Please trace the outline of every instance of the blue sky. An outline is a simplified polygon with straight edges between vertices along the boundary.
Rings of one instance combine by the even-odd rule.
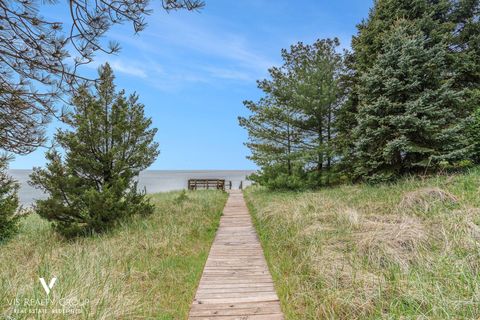
[[[246,132],[238,126],[237,116],[248,114],[241,101],[258,99],[262,93],[256,88],[256,80],[267,77],[267,68],[281,63],[280,50],[300,41],[311,43],[320,38],[339,37],[344,48],[349,48],[352,35],[356,33],[356,24],[366,17],[374,0],[242,0],[238,1],[206,0],[207,6],[199,12],[162,12],[159,1],[151,1],[154,12],[148,19],[148,28],[136,36],[129,25],[114,28],[108,34],[108,38],[119,42],[122,48],[121,52],[114,56],[98,55],[94,63],[83,68],[82,73],[91,74],[102,63],[108,61],[115,71],[117,88],[124,88],[128,93],[136,91],[139,95],[148,116],[152,117],[154,126],[158,128],[157,140],[160,144],[161,154],[150,169],[162,170],[185,169],[254,169],[255,165],[245,158],[249,152],[243,144],[247,138]],[[10,166],[15,169],[25,169],[44,165],[44,148],[26,156],[17,156]],[[62,8],[64,1],[60,1],[56,6],[48,8],[44,15],[67,21]],[[52,123],[47,130],[50,138],[58,123]]]

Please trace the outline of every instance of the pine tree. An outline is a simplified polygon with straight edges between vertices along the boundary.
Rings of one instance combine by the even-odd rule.
[[[480,164],[480,105],[473,115],[470,121],[468,129],[468,134],[470,145],[471,160],[476,164]]]
[[[455,27],[455,32],[452,33],[451,47],[452,55],[452,64],[455,71],[453,74],[455,83],[455,87],[459,90],[467,90],[467,97],[463,107],[468,110],[473,110],[471,117],[473,120],[467,132],[467,138],[471,140],[470,158],[476,163],[480,163],[480,0],[467,0],[456,2],[451,14],[450,19]]]
[[[341,156],[340,170],[351,179],[359,178],[353,174],[356,162],[355,143],[353,132],[358,125],[360,97],[359,92],[361,88],[360,79],[375,63],[379,55],[384,54],[385,40],[399,18],[411,21],[418,21],[424,28],[423,30],[428,37],[433,29],[442,34],[448,33],[446,15],[445,1],[415,0],[376,0],[367,18],[357,25],[358,34],[352,38],[352,51],[347,55],[345,63],[347,71],[342,78],[342,82],[347,98],[339,110],[336,125],[338,129],[337,147]]]
[[[430,41],[415,23],[407,20],[399,20],[385,40],[383,51],[369,70],[360,77],[358,123],[354,133],[357,160],[356,174],[371,180],[385,180],[407,172],[423,171],[441,161],[454,161],[464,159],[467,155],[467,147],[462,133],[465,129],[463,106],[468,91],[455,89],[451,76],[448,61],[448,47],[442,43],[431,46]]]
[[[290,52],[284,52],[283,56],[286,63],[285,67],[295,80],[291,85],[293,93],[291,104],[296,111],[302,115],[303,122],[300,127],[305,133],[306,139],[304,143],[304,158],[310,172],[310,185],[316,187],[330,183],[331,171],[335,156],[334,140],[337,132],[334,125],[336,113],[342,97],[339,80],[343,65],[343,57],[338,51],[339,42],[336,38],[316,41],[313,45],[307,45],[300,43],[291,47]]]
[[[352,172],[356,162],[355,137],[352,133],[355,127],[359,126],[359,121],[366,121],[360,111],[360,105],[365,104],[360,95],[363,84],[361,79],[377,64],[377,59],[386,53],[387,47],[386,43],[397,24],[398,19],[408,20],[415,26],[427,41],[424,45],[425,49],[430,49],[440,46],[445,48],[444,53],[443,70],[448,70],[442,75],[449,84],[450,89],[463,97],[463,103],[456,106],[456,115],[459,127],[464,126],[465,119],[469,118],[476,107],[480,104],[479,95],[474,94],[480,87],[480,39],[479,0],[454,1],[448,0],[377,0],[367,19],[358,25],[358,34],[352,39],[352,47],[353,51],[346,60],[348,70],[343,79],[344,86],[348,95],[348,99],[339,112],[336,125],[338,129],[338,146],[341,152],[342,164],[342,171],[346,173]],[[456,130],[455,134],[463,136],[462,140],[467,140],[466,131]],[[452,149],[460,146],[450,145]]]
[[[295,121],[293,113],[284,106],[278,105],[272,99],[264,98],[258,102],[246,101],[244,103],[252,114],[249,118],[239,117],[239,124],[248,131],[249,141],[245,145],[253,152],[248,158],[255,162],[262,170],[249,178],[256,182],[274,189],[297,189],[302,187],[298,174],[301,166],[299,163],[299,145],[301,141],[301,134],[293,123]]]
[[[49,195],[48,199],[36,201],[36,209],[39,215],[52,222],[58,231],[67,236],[104,231],[120,219],[138,213],[148,213],[153,210],[144,193],[137,191],[136,178],[140,172],[152,164],[158,154],[158,144],[153,141],[157,129],[150,129],[152,121],[144,116],[144,106],[138,102],[138,96],[134,94],[127,97],[123,91],[116,93],[112,68],[107,64],[99,69],[100,79],[93,93],[87,88],[80,89],[78,94],[73,98],[74,112],[68,120],[71,130],[58,130],[55,140],[63,150],[64,155],[55,150],[47,153],[48,164],[45,169],[36,168],[31,177],[33,185],[42,189]]]
[[[336,111],[341,99],[339,77],[343,61],[342,56],[337,50],[339,43],[337,39],[317,40],[313,45],[298,44],[291,46],[289,50],[282,50],[283,66],[270,68],[271,79],[259,81],[259,87],[266,95],[257,104],[251,101],[244,103],[253,114],[248,118],[240,118],[240,125],[247,129],[250,141],[246,144],[252,151],[251,159],[261,167],[261,172],[253,177],[257,181],[270,187],[279,188],[289,188],[318,187],[330,182],[331,169],[335,159],[333,142],[336,134],[334,124]]]
[[[18,219],[17,211],[19,203],[17,194],[19,186],[7,173],[8,158],[5,155],[0,158],[0,242],[4,241],[16,232]]]
[[[106,41],[105,37],[110,29],[119,24],[131,24],[135,33],[142,31],[146,26],[146,17],[152,13],[149,0],[117,0],[113,1],[83,0],[60,1],[52,0],[0,0],[0,149],[13,154],[27,154],[44,145],[45,139],[45,128],[52,116],[63,117],[55,107],[65,94],[70,95],[76,88],[78,83],[87,80],[79,71],[81,66],[93,62],[97,53],[108,54],[119,53],[120,45],[113,41]],[[156,2],[167,12],[181,10],[195,10],[203,8],[205,4],[202,0],[161,0]],[[53,14],[42,15],[58,9],[52,5],[58,5],[61,11],[65,10],[70,13],[61,18]]]
[[[454,26],[450,21],[450,15],[453,10],[453,5],[454,1],[448,0],[378,0],[374,2],[374,7],[370,10],[369,17],[358,25],[358,34],[352,38],[352,47],[354,51],[354,66],[355,71],[361,73],[373,66],[380,54],[384,53],[385,47],[385,42],[392,29],[395,29],[395,24],[398,19],[404,19],[410,21],[415,21],[418,28],[431,40],[430,44],[433,45],[442,40],[453,31]]]
[[[354,55],[350,52],[346,52],[344,59],[344,69],[340,76],[339,83],[340,94],[342,98],[338,107],[334,123],[336,134],[334,148],[335,146],[335,153],[338,159],[337,170],[340,175],[340,179],[344,181],[350,181],[354,178],[353,171],[356,162],[354,149],[355,143],[352,134],[357,125],[358,103],[358,94],[356,91],[356,87],[358,80],[358,76],[353,69],[354,61]]]

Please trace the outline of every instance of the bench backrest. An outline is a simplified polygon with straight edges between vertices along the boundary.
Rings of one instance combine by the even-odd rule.
[[[223,179],[189,179],[188,182],[188,190],[205,189],[214,189],[225,190],[225,180]]]

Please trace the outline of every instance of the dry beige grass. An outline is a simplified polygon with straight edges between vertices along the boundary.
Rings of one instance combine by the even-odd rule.
[[[138,217],[125,223],[111,233],[96,237],[65,241],[58,237],[43,220],[34,215],[24,221],[21,233],[8,243],[0,246],[0,318],[8,315],[17,320],[34,318],[31,314],[20,314],[14,310],[47,310],[47,314],[35,316],[34,319],[90,319],[94,320],[127,319],[181,319],[186,317],[226,199],[226,194],[214,191],[188,193],[188,198],[181,206],[175,201],[179,193],[169,193],[152,196],[157,211],[149,217]],[[34,306],[30,308],[24,304],[32,299],[45,300],[46,296],[39,282],[39,277],[45,277],[48,281],[54,276],[59,278],[49,297],[50,301],[46,307]],[[86,303],[72,314],[51,314],[54,309],[69,309],[60,305],[66,301]],[[16,309],[13,298],[18,298],[20,302]]]
[[[427,187],[421,189],[406,193],[403,197],[398,207],[400,211],[410,210],[414,210],[419,209],[425,211],[429,211],[433,207],[438,204],[454,204],[458,203],[458,198],[448,192],[437,187]]]
[[[480,210],[480,171],[475,171],[470,174],[417,181],[412,179],[394,185],[374,186],[348,186],[315,192],[294,193],[270,192],[261,188],[251,188],[246,191],[246,197],[254,217],[287,319],[377,319],[381,318],[426,319],[480,319]]]
[[[359,231],[354,234],[354,238],[359,253],[368,259],[372,263],[376,264],[379,267],[385,267],[391,264],[395,264],[404,270],[408,269],[411,263],[417,261],[420,253],[427,249],[429,242],[429,238],[426,228],[418,218],[405,216],[375,216],[364,222]]]

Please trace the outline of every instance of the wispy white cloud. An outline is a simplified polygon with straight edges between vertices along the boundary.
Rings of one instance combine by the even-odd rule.
[[[131,76],[141,78],[147,78],[148,74],[146,69],[145,64],[140,61],[136,60],[132,60],[124,57],[117,57],[107,56],[105,57],[100,57],[96,59],[92,62],[86,65],[89,69],[96,69],[100,66],[108,62],[112,68],[114,72],[122,73]]]
[[[209,75],[215,78],[231,80],[244,81],[254,81],[254,78],[247,72],[233,68],[232,69],[228,68],[223,68],[217,67],[207,66],[203,68]]]
[[[134,65],[136,64],[131,64],[121,59],[117,59],[109,62],[113,70],[122,73],[136,77],[145,78],[147,77],[147,72],[142,66]]]
[[[210,17],[207,19],[202,15],[195,16],[191,14],[183,15],[177,13],[173,15],[162,15],[150,23],[149,27],[138,36],[131,36],[123,32],[117,32],[111,35],[125,48],[121,55],[125,53],[138,52],[136,59],[144,62],[144,66],[119,63],[115,66],[119,72],[149,79],[149,83],[154,84],[157,89],[165,87],[172,88],[199,82],[206,83],[213,83],[221,80],[251,82],[266,75],[267,69],[275,63],[255,48],[253,43],[244,34],[232,31],[229,27],[227,22]]]
[[[274,62],[252,48],[250,43],[245,35],[222,29],[222,21],[215,21],[209,20],[210,25],[206,23],[206,19],[200,21],[197,19],[179,19],[178,16],[170,16],[166,15],[149,30],[145,31],[148,36],[159,39],[163,42],[183,48],[191,52],[200,53],[215,58],[219,58],[234,63],[250,72],[261,73],[265,72]],[[160,32],[152,31],[154,29]],[[213,22],[214,26],[210,26]]]

